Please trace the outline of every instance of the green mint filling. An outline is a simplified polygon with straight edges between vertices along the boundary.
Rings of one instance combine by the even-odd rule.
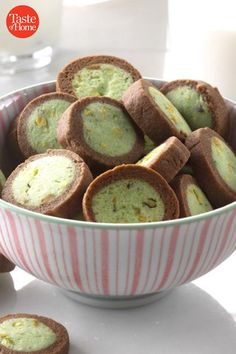
[[[131,74],[127,71],[117,66],[110,64],[104,64],[101,63],[97,64],[93,64],[82,69],[75,73],[72,83],[73,90],[77,97],[96,96],[108,96],[113,98],[119,100],[121,99],[123,94],[127,89],[134,81]]]
[[[207,103],[202,95],[194,88],[187,85],[183,85],[185,86],[180,86],[173,89],[166,94],[166,96],[183,116],[193,131],[202,127],[212,127],[212,116]]]
[[[35,108],[28,118],[26,131],[27,133],[27,139],[31,147],[38,153],[43,153],[47,151],[47,149],[58,149],[62,147],[58,142],[56,132],[58,122],[61,116],[65,110],[69,107],[71,103],[67,101],[60,99],[53,99],[44,102]]]
[[[211,148],[212,156],[214,163],[215,166],[219,174],[225,183],[235,192],[236,192],[236,157],[232,150],[220,139],[217,137],[213,137],[211,140]]]
[[[152,160],[157,158],[158,157],[159,157],[162,152],[164,147],[165,147],[165,143],[164,143],[159,146],[155,148],[151,151],[145,156],[140,160],[136,163],[139,165],[145,166],[149,165],[149,164]]]
[[[144,135],[144,148],[145,154],[147,154],[151,151],[156,147],[156,144],[146,135]]]
[[[129,117],[119,108],[108,104],[97,102],[93,102],[88,105],[81,113],[83,121],[83,132],[86,143],[94,150],[99,153],[114,157],[123,155],[130,152],[134,146],[136,139],[136,133],[131,122]]]
[[[189,184],[187,187],[186,194],[188,206],[190,211],[191,215],[195,215],[207,212],[211,210],[212,210],[212,206],[203,192],[197,185],[193,184]]]
[[[104,187],[95,194],[92,200],[92,207],[96,221],[100,222],[117,223],[133,223],[146,222],[159,221],[163,220],[165,212],[165,206],[158,192],[147,182],[137,179],[121,179],[123,180],[116,181]]]
[[[188,136],[191,132],[191,130],[187,123],[179,112],[169,100],[157,89],[151,86],[149,86],[149,92],[151,96],[156,104],[165,115],[169,121],[173,124],[178,131],[183,133]]]
[[[55,199],[63,194],[73,182],[75,174],[75,165],[69,158],[62,156],[58,156],[47,156],[29,163],[20,171],[14,180],[12,186],[13,194],[16,201],[21,204],[28,207],[38,207]]]
[[[0,325],[0,344],[5,347],[12,350],[22,352],[32,352],[42,350],[47,348],[56,342],[56,334],[47,326],[43,323],[33,318],[13,318],[8,320],[1,322]]]
[[[0,194],[1,192],[3,187],[6,181],[6,179],[2,171],[0,169]]]

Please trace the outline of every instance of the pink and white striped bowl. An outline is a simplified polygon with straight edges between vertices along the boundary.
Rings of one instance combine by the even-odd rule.
[[[69,220],[46,216],[22,209],[0,200],[0,251],[17,265],[38,278],[77,294],[90,297],[116,299],[144,297],[148,294],[154,294],[177,286],[190,281],[206,273],[218,265],[234,252],[236,245],[236,202],[205,214],[178,220],[145,224],[145,223],[125,225],[103,224]],[[26,88],[0,98],[0,150],[4,152],[5,137],[11,120],[15,118],[29,100],[41,94],[55,90],[55,82],[49,82]],[[236,139],[232,140],[236,132],[236,108],[232,102],[227,101],[231,111],[232,128],[230,129],[232,144],[236,145]],[[7,161],[5,152],[1,159],[3,164]],[[157,85],[161,82],[153,80]]]

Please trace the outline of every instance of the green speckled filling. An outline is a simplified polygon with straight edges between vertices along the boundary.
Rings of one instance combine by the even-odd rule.
[[[57,140],[56,133],[57,125],[60,118],[64,111],[69,107],[71,103],[62,99],[52,99],[45,102],[36,107],[28,118],[26,131],[27,133],[27,139],[32,148],[38,153],[44,153],[48,149],[57,149],[62,147]]]
[[[55,333],[47,326],[36,319],[32,318],[13,318],[0,323],[0,344],[11,350],[22,352],[32,352],[41,350],[45,349],[54,344],[57,338]]]
[[[96,221],[100,222],[117,223],[129,223],[146,222],[159,221],[163,220],[165,213],[165,206],[159,194],[150,184],[145,181],[137,179],[121,179],[123,180],[116,181],[104,187],[93,196],[92,203],[92,207]]]
[[[142,159],[137,162],[137,165],[147,166],[152,160],[157,158],[158,157],[159,157],[163,150],[163,147],[164,149],[166,143],[164,143],[155,148],[151,151],[145,156]]]
[[[180,86],[173,89],[166,94],[166,96],[183,116],[193,131],[202,127],[212,127],[212,116],[207,103],[204,99],[204,97],[193,88],[187,85],[183,85],[185,86]]]
[[[156,147],[156,144],[146,135],[144,135],[144,150],[145,154],[147,154],[151,151]]]
[[[212,157],[216,168],[221,177],[226,184],[235,192],[236,192],[236,157],[235,155],[227,145],[220,139],[214,136],[211,140],[211,145]]]
[[[122,155],[130,152],[135,144],[136,138],[136,133],[132,125],[129,117],[119,108],[108,104],[97,102],[93,102],[88,105],[81,113],[83,121],[83,132],[86,143],[94,150],[99,153],[113,157]]]
[[[134,81],[131,74],[125,70],[117,66],[110,64],[100,63],[102,64],[94,64],[86,67],[78,71],[74,76],[72,83],[73,90],[77,97],[96,96],[108,96],[113,98],[119,100],[121,99],[124,92]]]
[[[0,169],[0,195],[2,190],[2,189],[6,181],[6,179],[2,171]]]
[[[71,159],[63,156],[47,156],[31,162],[30,162],[21,170],[13,181],[12,188],[14,197],[17,202],[27,207],[38,207],[55,199],[63,194],[74,180],[75,172],[75,166]]]
[[[186,195],[188,205],[191,215],[196,215],[207,212],[213,209],[210,203],[203,192],[197,185],[193,184],[190,184],[187,186]]]
[[[179,174],[187,174],[194,175],[194,173],[192,167],[188,164],[186,164],[179,172]]]
[[[155,102],[168,119],[175,127],[178,131],[183,133],[187,136],[191,133],[191,129],[190,128],[182,116],[179,112],[167,98],[157,89],[151,86],[149,86],[149,92]]]

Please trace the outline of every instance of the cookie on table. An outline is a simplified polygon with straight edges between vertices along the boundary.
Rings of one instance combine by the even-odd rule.
[[[204,127],[208,127],[216,131],[219,135],[225,136],[228,128],[228,110],[223,98],[217,88],[213,87],[207,83],[201,81],[189,80],[176,80],[165,84],[162,86],[161,91],[174,105],[186,120],[192,130],[195,130]]]
[[[11,272],[15,267],[16,266],[3,255],[0,252],[0,273]]]
[[[140,79],[130,86],[125,92],[122,99],[126,109],[135,122],[142,130],[154,143],[158,145],[171,136],[175,136],[182,141],[192,132],[190,128],[182,116],[168,99],[150,82],[144,79]]]
[[[144,141],[142,132],[134,123],[120,102],[108,97],[88,97],[80,100],[71,105],[62,116],[58,124],[57,133],[58,140],[63,147],[77,153],[92,167],[110,168],[123,163],[132,163],[137,161],[144,154]]]
[[[179,176],[178,176],[171,182],[171,186],[175,192],[179,201],[180,211],[180,217],[186,217],[196,215],[210,211],[213,209],[210,203],[205,194],[200,187],[194,177],[190,175],[184,174]]]
[[[6,178],[2,171],[0,169],[0,196],[1,198],[1,193],[6,181]]]
[[[50,150],[46,153],[32,156],[14,170],[5,183],[2,193],[2,199],[16,205],[30,210],[44,214],[61,217],[72,217],[81,207],[81,203],[83,195],[87,187],[92,180],[92,176],[88,167],[82,159],[76,154],[70,151],[59,149],[57,150]]]
[[[0,317],[0,353],[5,354],[16,354],[21,353],[29,354],[33,353],[38,354],[67,354],[69,351],[69,336],[65,327],[61,324],[49,318],[33,314],[19,313],[17,314],[10,314]]]
[[[26,158],[39,153],[43,153],[50,149],[59,149],[61,147],[57,140],[56,131],[58,121],[63,113],[72,103],[76,101],[76,98],[70,95],[62,93],[47,93],[49,94],[44,94],[34,99],[27,104],[17,120],[17,139],[20,150],[23,155]]]
[[[199,184],[206,194],[209,200],[214,207],[220,207],[230,203],[236,200],[236,155],[230,147],[221,136],[209,128],[200,128],[192,133],[186,140],[186,145],[191,154],[190,161],[192,167]]]
[[[56,87],[58,91],[70,94],[75,96],[78,98],[89,96],[108,96],[115,99],[120,100],[124,91],[135,81],[141,78],[140,72],[125,60],[116,57],[103,55],[97,56],[89,56],[80,58],[66,65],[58,75]]]
[[[190,152],[185,146],[178,138],[174,137],[170,137],[163,143],[154,149],[141,159],[137,164],[143,166],[150,168],[161,174],[163,178],[165,178],[167,182],[170,182],[177,174],[186,163],[190,156]]]
[[[131,223],[150,222],[174,219],[178,218],[179,214],[179,205],[175,194],[171,188],[161,175],[154,171],[143,166],[131,165],[122,165],[105,172],[99,176],[91,183],[86,192],[83,199],[83,213],[86,221],[102,222],[107,223]]]

